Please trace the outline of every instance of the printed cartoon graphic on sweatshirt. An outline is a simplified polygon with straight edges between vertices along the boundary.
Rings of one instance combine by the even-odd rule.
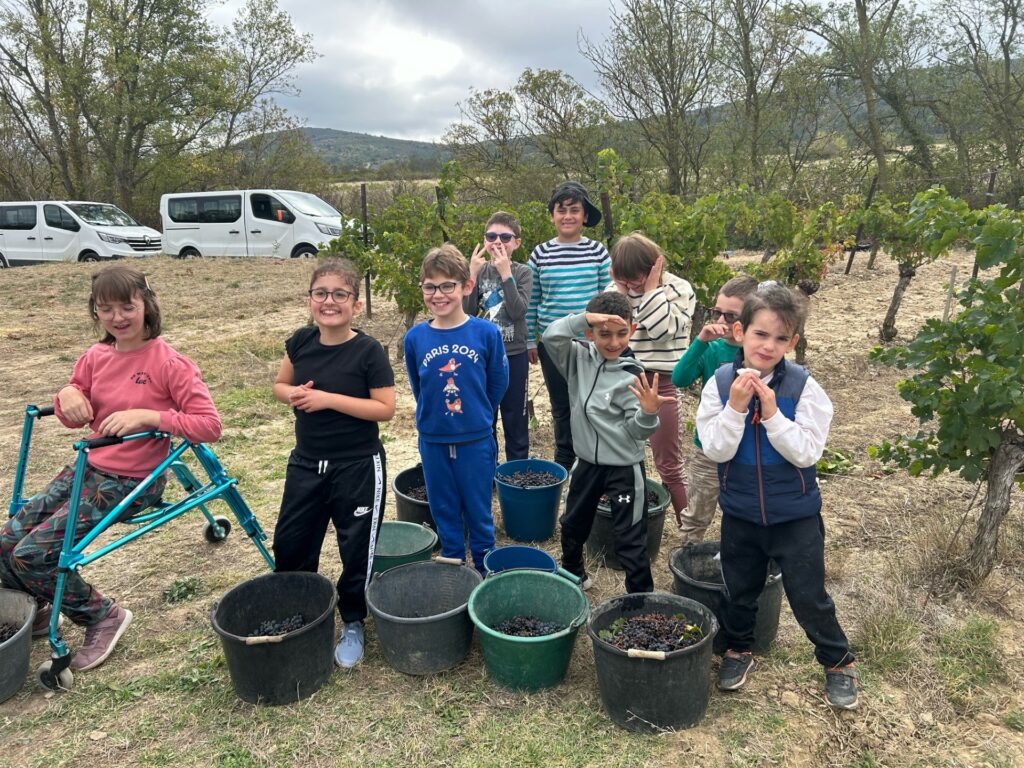
[[[503,343],[509,343],[513,341],[515,333],[515,324],[509,317],[504,305],[504,294],[501,281],[497,280],[483,279],[478,286],[481,295],[480,306],[481,315],[497,326],[501,334]]]

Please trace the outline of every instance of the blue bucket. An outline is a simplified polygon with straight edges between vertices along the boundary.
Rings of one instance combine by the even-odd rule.
[[[553,537],[561,501],[562,489],[568,477],[567,469],[556,463],[539,459],[524,459],[505,462],[497,467],[495,479],[499,504],[506,534],[516,541],[543,541]],[[560,479],[553,485],[524,488],[511,485],[503,479],[522,471],[547,472]]]
[[[486,554],[483,562],[486,576],[513,570],[534,570],[547,572],[560,575],[577,585],[580,581],[578,577],[559,567],[555,558],[545,551],[538,548],[522,545],[511,545],[495,548]]]

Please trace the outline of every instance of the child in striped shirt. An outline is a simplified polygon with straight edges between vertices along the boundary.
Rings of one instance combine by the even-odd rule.
[[[601,221],[601,211],[590,201],[588,191],[578,182],[568,181],[556,186],[547,206],[558,236],[535,247],[527,263],[534,277],[527,317],[527,350],[530,364],[540,363],[550,400],[555,440],[555,461],[570,470],[575,459],[570,424],[570,403],[566,381],[539,339],[552,322],[570,314],[584,312],[588,302],[594,295],[603,291],[609,284],[609,254],[602,243],[582,236],[583,227],[594,227]]]
[[[625,295],[629,299],[636,327],[630,338],[630,348],[637,359],[643,363],[649,383],[653,383],[654,373],[660,373],[658,389],[664,400],[659,410],[660,427],[650,438],[654,462],[660,477],[669,492],[677,523],[681,525],[683,512],[688,503],[679,433],[679,420],[677,391],[671,380],[671,373],[689,345],[691,321],[696,301],[694,292],[689,282],[664,270],[664,256],[658,245],[638,231],[617,239],[612,247],[610,272],[613,283],[609,288]]]

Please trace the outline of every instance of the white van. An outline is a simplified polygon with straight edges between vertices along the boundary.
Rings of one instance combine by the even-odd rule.
[[[183,258],[223,256],[251,256],[302,257],[316,255],[319,245],[341,234],[341,214],[326,202],[312,194],[294,191],[266,189],[166,194],[161,197],[160,208],[163,226],[165,253]]]
[[[111,204],[82,201],[30,201],[26,202],[0,202],[0,267],[56,261],[85,261],[154,255],[162,251],[161,233],[140,224],[122,210]]]

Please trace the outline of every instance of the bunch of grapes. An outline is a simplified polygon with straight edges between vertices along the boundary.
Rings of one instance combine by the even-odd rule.
[[[417,501],[423,502],[427,502],[427,494],[425,485],[414,485],[405,491],[405,495]]]
[[[277,621],[269,620],[263,621],[254,631],[249,634],[250,637],[272,636],[283,635],[301,628],[307,623],[302,614],[296,614],[294,615]]]
[[[506,475],[499,475],[500,479],[507,484],[521,488],[528,488],[555,485],[559,483],[560,479],[552,473],[541,471],[525,470]]]
[[[627,618],[621,617],[612,622],[608,629],[599,632],[599,637],[622,650],[634,649],[669,652],[694,645],[702,639],[703,633],[699,626],[690,622],[684,614],[671,615],[655,613],[646,613]]]
[[[0,624],[0,643],[5,642],[13,637],[19,629],[19,627],[13,624],[4,622]]]
[[[521,637],[536,637],[553,634],[562,631],[565,627],[555,622],[544,622],[532,615],[524,615],[522,616],[515,616],[496,625],[495,630],[503,634]]]

